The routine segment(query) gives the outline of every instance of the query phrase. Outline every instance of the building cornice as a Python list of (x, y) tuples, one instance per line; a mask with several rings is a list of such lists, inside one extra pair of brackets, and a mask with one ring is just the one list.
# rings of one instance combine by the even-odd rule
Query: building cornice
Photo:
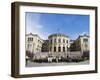
[(68, 36), (64, 34), (60, 33), (56, 33), (54, 34), (50, 34), (52, 35), (48, 36), (48, 38), (55, 37), (59, 37), (60, 36), (69, 38), (68, 37)]

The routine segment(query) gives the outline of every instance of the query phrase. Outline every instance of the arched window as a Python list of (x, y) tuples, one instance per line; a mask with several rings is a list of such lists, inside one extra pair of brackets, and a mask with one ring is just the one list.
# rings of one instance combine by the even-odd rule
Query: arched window
[(68, 43), (68, 40), (66, 40), (66, 43)]
[(65, 43), (65, 39), (63, 39), (63, 43)]
[(61, 39), (58, 39), (58, 43), (61, 43)]
[(61, 52), (61, 47), (58, 47), (58, 52)]
[(54, 52), (56, 52), (56, 47), (54, 47)]
[(52, 43), (52, 38), (50, 41), (51, 45)]
[(33, 41), (33, 38), (31, 38), (31, 41)]
[(56, 39), (54, 39), (54, 43), (56, 43)]
[(63, 47), (63, 52), (65, 52), (65, 47)]

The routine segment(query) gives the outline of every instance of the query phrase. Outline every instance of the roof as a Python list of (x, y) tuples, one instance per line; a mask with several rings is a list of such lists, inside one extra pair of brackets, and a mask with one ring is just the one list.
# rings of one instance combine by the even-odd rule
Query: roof
[(39, 36), (37, 34), (29, 33), (25, 35), (27, 36), (31, 35), (34, 36)]
[(75, 40), (82, 38), (83, 37), (88, 37), (89, 39), (90, 36), (86, 34), (82, 35), (78, 35), (80, 36)]
[(39, 34), (28, 33), (30, 34), (26, 34), (26, 36), (30, 36), (30, 35), (39, 37), (42, 41), (44, 39), (40, 38), (41, 37), (37, 35)]
[(79, 37), (91, 37), (89, 35), (85, 34), (83, 35), (79, 35)]
[(48, 39), (49, 38), (55, 36), (60, 36), (69, 37), (67, 35), (60, 33), (57, 33), (49, 35)]

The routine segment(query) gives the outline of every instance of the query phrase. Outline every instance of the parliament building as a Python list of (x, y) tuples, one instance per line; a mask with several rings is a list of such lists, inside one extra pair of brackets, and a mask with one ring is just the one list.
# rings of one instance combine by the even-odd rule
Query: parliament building
[(26, 46), (25, 44), (26, 51), (27, 51), (33, 54), (34, 54), (33, 60), (34, 59), (40, 59), (47, 58), (51, 56), (53, 58), (59, 58), (59, 59), (63, 57), (64, 58), (69, 58), (67, 57), (74, 58), (78, 58), (82, 57), (82, 56), (85, 51), (86, 54), (84, 55), (89, 55), (89, 50), (90, 46), (89, 45), (90, 41), (89, 40), (89, 36), (87, 35), (81, 35), (75, 40), (70, 40), (69, 36), (65, 35), (66, 34), (58, 33), (49, 35), (47, 40), (44, 40), (41, 38), (36, 34), (28, 33), (30, 34), (26, 34), (26, 41), (25, 39), (26, 43), (25, 42)]

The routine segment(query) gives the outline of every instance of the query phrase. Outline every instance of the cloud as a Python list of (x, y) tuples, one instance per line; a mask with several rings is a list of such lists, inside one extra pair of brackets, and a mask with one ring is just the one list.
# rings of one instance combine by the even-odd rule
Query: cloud
[(43, 28), (43, 25), (38, 24), (37, 23), (35, 27), (39, 29)]
[(37, 35), (43, 39), (47, 39), (49, 34), (48, 32), (44, 32), (44, 25), (41, 24), (41, 14), (38, 14), (28, 13), (26, 17), (26, 34), (30, 33), (37, 34), (39, 34)]
[(41, 15), (39, 14), (27, 13), (26, 20), (26, 22), (27, 32), (29, 28), (30, 27), (34, 29), (35, 27), (35, 29), (38, 28), (42, 28), (43, 27), (40, 23), (41, 19)]
[(79, 34), (80, 33), (76, 33), (71, 35), (70, 34), (70, 39), (74, 40), (78, 38)]

